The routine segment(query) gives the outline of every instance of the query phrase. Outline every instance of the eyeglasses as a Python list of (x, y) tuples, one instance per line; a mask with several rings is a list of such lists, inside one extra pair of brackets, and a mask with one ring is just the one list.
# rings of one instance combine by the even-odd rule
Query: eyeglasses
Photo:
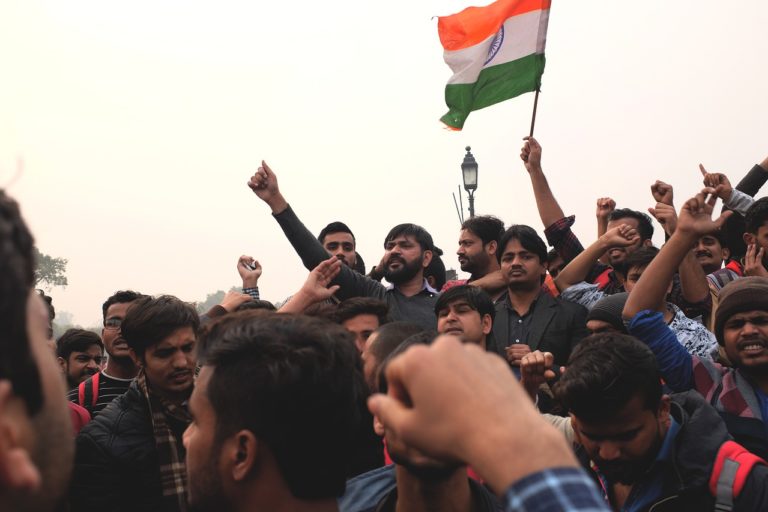
[(121, 326), (123, 320), (120, 318), (114, 317), (110, 317), (112, 318), (107, 318), (104, 322), (104, 327), (108, 329), (119, 329)]

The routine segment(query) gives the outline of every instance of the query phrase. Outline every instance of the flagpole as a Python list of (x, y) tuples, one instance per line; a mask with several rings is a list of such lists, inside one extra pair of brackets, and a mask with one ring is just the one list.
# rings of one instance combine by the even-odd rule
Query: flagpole
[(538, 103), (540, 89), (538, 87), (536, 90), (534, 103), (531, 124), (530, 133), (530, 137), (533, 137), (537, 111), (537, 107)]

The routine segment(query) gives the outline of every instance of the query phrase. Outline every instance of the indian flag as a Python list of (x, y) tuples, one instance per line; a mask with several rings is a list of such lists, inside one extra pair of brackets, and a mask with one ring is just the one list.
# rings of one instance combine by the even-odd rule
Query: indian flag
[(544, 48), (551, 0), (499, 0), (485, 7), (470, 7), (454, 15), (439, 18), (438, 30), (441, 43), (444, 48), (444, 59), (454, 73), (446, 87), (445, 98), (450, 111), (440, 119), (451, 128), (460, 130), (471, 111), (478, 110), (522, 94), (539, 89), (545, 64)]

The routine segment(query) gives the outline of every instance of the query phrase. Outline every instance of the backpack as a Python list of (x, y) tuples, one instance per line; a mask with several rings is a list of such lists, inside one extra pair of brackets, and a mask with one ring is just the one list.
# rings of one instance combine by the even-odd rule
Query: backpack
[(715, 510), (719, 512), (727, 512), (733, 509), (734, 501), (741, 493), (749, 475), (755, 465), (760, 464), (767, 465), (764, 460), (750, 452), (739, 444), (733, 441), (727, 441), (719, 449), (709, 481), (709, 491), (716, 498)]
[[(87, 380), (80, 383), (78, 387), (78, 405), (85, 408), (92, 415), (98, 399), (100, 372), (96, 372), (91, 378), (91, 387), (86, 386)], [(90, 397), (87, 395), (90, 388)]]

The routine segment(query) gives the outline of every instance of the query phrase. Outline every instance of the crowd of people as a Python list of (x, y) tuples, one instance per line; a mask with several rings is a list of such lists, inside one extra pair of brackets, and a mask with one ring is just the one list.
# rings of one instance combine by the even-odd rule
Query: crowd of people
[[(304, 285), (284, 301), (264, 301), (258, 283), (264, 269), (253, 256), (242, 255), (236, 262), (243, 286), (202, 315), (180, 298), (119, 289), (102, 303), (102, 334), (75, 328), (52, 340), (52, 299), (33, 289), (33, 239), (14, 200), (0, 190), (0, 509), (4, 511), (334, 511), (349, 512), (422, 511), (768, 511), (768, 198), (754, 199), (768, 177), (768, 158), (752, 168), (735, 187), (726, 175), (701, 168), (702, 190), (676, 210), (672, 186), (659, 180), (652, 184), (650, 215), (601, 197), (596, 200), (596, 240), (583, 245), (550, 188), (541, 165), (542, 147), (526, 136), (521, 153), (541, 220), (544, 238), (531, 226), (505, 223), (495, 216), (472, 216), (461, 225), (456, 253), (467, 280), (446, 280), (444, 255), (424, 226), (397, 224), (384, 236), (382, 259), (367, 272), (352, 231), (345, 222), (330, 222), (315, 238), (281, 192), (275, 173), (264, 161), (247, 185), (267, 206), (307, 270)], [(666, 235), (661, 248), (653, 246), (654, 219)]]

